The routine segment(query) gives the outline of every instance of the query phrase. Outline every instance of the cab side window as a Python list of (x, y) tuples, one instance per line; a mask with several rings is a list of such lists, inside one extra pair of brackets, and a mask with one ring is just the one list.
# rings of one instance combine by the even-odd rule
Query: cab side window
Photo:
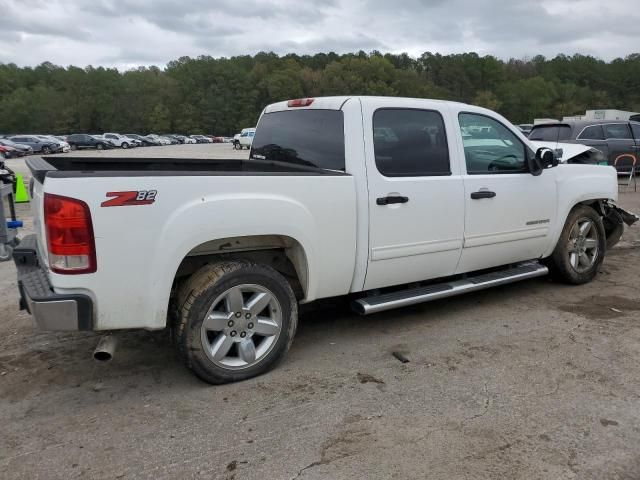
[(467, 174), (496, 174), (523, 173), (527, 171), (526, 162), (526, 147), (514, 133), (501, 123), (494, 119), (480, 114), (460, 113), (459, 120), (465, 155)]
[(382, 175), (389, 177), (406, 177), (443, 176), (451, 174), (448, 144), (443, 119), (439, 112), (427, 110), (392, 108), (378, 109), (373, 115), (373, 130), (375, 159), (377, 168)]
[(631, 125), (633, 133), (634, 138), (636, 139), (640, 139), (640, 124), (632, 123)]

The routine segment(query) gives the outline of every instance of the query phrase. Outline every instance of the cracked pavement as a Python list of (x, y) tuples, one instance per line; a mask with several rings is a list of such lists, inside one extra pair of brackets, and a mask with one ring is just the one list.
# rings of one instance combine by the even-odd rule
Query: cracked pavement
[[(0, 265), (0, 477), (38, 479), (218, 478), (223, 479), (505, 479), (636, 479), (640, 470), (640, 312), (640, 227), (633, 226), (608, 256), (596, 281), (583, 287), (568, 287), (543, 278), (464, 296), (366, 317), (355, 316), (341, 300), (303, 309), (298, 334), (287, 359), (275, 371), (247, 382), (213, 387), (196, 380), (179, 362), (164, 332), (123, 332), (113, 363), (97, 366), (90, 357), (99, 337), (93, 334), (37, 332), (26, 314), (18, 312), (14, 265)], [(621, 194), (620, 205), (640, 212), (640, 193)], [(228, 146), (184, 146), (188, 156), (197, 147), (226, 157)], [(400, 350), (410, 361), (404, 365), (391, 354)]]

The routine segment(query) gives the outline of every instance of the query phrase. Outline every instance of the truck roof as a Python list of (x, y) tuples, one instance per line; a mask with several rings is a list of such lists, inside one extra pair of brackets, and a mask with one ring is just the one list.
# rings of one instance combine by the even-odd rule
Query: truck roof
[[(264, 113), (269, 113), (286, 110), (302, 108), (311, 109), (340, 110), (349, 99), (386, 99), (393, 98), (399, 100), (427, 100), (444, 104), (448, 104), (465, 105), (459, 102), (421, 98), (396, 97), (382, 96), (335, 96), (331, 97), (314, 97), (306, 99), (287, 100), (269, 105), (265, 108)], [(298, 100), (303, 101), (308, 100), (313, 102), (308, 105), (291, 106), (290, 102)]]

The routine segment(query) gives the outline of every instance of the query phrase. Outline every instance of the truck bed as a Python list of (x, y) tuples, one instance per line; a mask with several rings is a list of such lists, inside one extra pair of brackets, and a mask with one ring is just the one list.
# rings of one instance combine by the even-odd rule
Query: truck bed
[(261, 160), (229, 159), (164, 158), (133, 158), (54, 156), (34, 157), (27, 159), (27, 165), (36, 179), (42, 183), (46, 175), (53, 178), (90, 177), (151, 176), (197, 176), (248, 175), (347, 175), (343, 172), (323, 169), (290, 163), (265, 161)]

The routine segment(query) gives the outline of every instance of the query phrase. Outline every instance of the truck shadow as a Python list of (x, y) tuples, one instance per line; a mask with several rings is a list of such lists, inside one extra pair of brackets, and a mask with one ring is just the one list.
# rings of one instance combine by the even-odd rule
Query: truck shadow
[[(105, 364), (96, 363), (91, 356), (100, 338), (100, 334), (36, 332), (30, 329), (22, 329), (21, 347), (0, 355), (0, 372), (6, 372), (2, 379), (6, 387), (0, 391), (0, 398), (12, 402), (36, 395), (43, 391), (73, 388), (90, 396), (93, 401), (127, 395), (129, 391), (143, 398), (178, 391), (184, 393), (211, 387), (196, 378), (179, 360), (168, 331), (118, 331), (119, 345), (113, 360)], [(519, 298), (529, 292), (543, 292), (550, 287), (548, 280), (538, 279), (494, 289), (367, 316), (360, 316), (350, 311), (350, 298), (342, 297), (301, 307), (298, 331), (287, 361), (286, 370), (295, 365), (295, 371), (304, 376), (304, 370), (321, 362), (324, 354), (323, 347), (334, 342), (367, 344), (373, 342), (393, 346), (398, 331), (420, 333), (426, 324), (437, 325), (461, 314), (472, 316), (479, 305), (503, 302), (506, 296)], [(244, 383), (267, 381), (270, 375), (281, 376), (280, 367), (267, 375)], [(227, 385), (218, 388), (225, 392), (238, 386)]]

